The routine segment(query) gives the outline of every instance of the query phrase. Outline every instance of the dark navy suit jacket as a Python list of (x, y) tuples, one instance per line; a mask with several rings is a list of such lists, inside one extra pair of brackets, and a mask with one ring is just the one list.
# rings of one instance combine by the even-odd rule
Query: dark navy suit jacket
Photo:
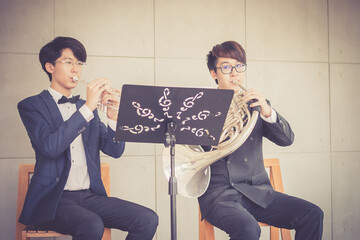
[(259, 117), (255, 126), (251, 134), (241, 147), (231, 154), (222, 158), (211, 165), (211, 178), (209, 186), (206, 192), (198, 198), (203, 219), (219, 202), (223, 201), (240, 200), (242, 195), (247, 197), (261, 207), (266, 208), (275, 198), (274, 190), (271, 185), (270, 181), (264, 166), (262, 148), (263, 136), (276, 144), (282, 146), (287, 146), (292, 144), (294, 140), (294, 135), (288, 122), (277, 112), (277, 121), (274, 123), (268, 123)]
[[(70, 151), (69, 146), (76, 137), (81, 134), (83, 139), (90, 182), (90, 188), (92, 192), (101, 195), (107, 195), (101, 179), (100, 158), (100, 150), (106, 154), (116, 158), (120, 157), (124, 150), (125, 144), (122, 142), (118, 143), (114, 141), (115, 132), (106, 126), (101, 122), (96, 109), (94, 112), (94, 118), (88, 123), (78, 110), (71, 116), (67, 121), (63, 121), (61, 114), (54, 100), (48, 91), (44, 91), (39, 94), (25, 99), (18, 103), (18, 108), (21, 118), (26, 129), (35, 153), (36, 161), (34, 173), (25, 200), (22, 212), (19, 221), (24, 224), (29, 225), (34, 225), (41, 222), (53, 220), (55, 216), (56, 211), (59, 200), (62, 194), (66, 183), (71, 165), (70, 160)], [(76, 104), (77, 110), (86, 102), (80, 99)]]

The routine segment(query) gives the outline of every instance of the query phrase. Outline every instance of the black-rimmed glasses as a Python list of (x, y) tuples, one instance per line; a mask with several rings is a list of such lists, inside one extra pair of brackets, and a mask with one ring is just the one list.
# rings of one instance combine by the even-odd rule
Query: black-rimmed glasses
[(224, 74), (230, 74), (234, 68), (238, 73), (245, 72), (246, 70), (246, 66), (248, 65), (244, 64), (238, 64), (234, 66), (229, 65), (225, 65), (220, 67), (216, 67), (216, 69), (221, 69), (221, 72)]
[(66, 66), (70, 67), (75, 65), (79, 67), (82, 67), (86, 65), (86, 63), (84, 62), (79, 61), (77, 62), (68, 60), (65, 60), (61, 61), (55, 61), (55, 63), (58, 62), (62, 63)]

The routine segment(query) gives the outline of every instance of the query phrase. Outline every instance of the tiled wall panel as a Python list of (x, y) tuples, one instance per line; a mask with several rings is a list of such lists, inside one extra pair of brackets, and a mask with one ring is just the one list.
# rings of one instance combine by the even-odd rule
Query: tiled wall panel
[(293, 1), (281, 0), (268, 1), (264, 0), (257, 0), (253, 1), (246, 1), (246, 41), (249, 60), (276, 60), (285, 61), (317, 61), (324, 62), (328, 60), (328, 38), (327, 15), (327, 0), (321, 0), (316, 1), (308, 0), (303, 1), (297, 0)]
[(176, 59), (162, 58), (156, 60), (156, 76), (155, 81), (156, 85), (161, 86), (184, 87), (207, 88), (212, 87), (216, 87), (215, 83), (211, 76), (206, 65), (205, 54), (203, 59)]
[(360, 88), (359, 76), (360, 72), (360, 64), (330, 64), (330, 96), (331, 106), (331, 131), (332, 135), (331, 142), (331, 147), (333, 151), (360, 151), (360, 128), (358, 127), (360, 115), (360, 106), (359, 108), (360, 96), (359, 94)]
[(358, 206), (360, 201), (360, 194), (354, 186), (358, 186), (360, 182), (358, 175), (358, 171), (360, 168), (360, 152), (341, 152), (332, 154), (332, 202), (333, 239), (357, 239), (360, 233), (359, 224), (360, 226), (360, 211)]
[(282, 62), (254, 62), (249, 62), (247, 80), (247, 87), (256, 89), (263, 94), (271, 103), (275, 110), (289, 122), (295, 134), (295, 142), (291, 147), (287, 148), (278, 147), (265, 140), (265, 150), (275, 152), (308, 152), (329, 151), (329, 143), (330, 139), (329, 126), (329, 92), (328, 69), (327, 64), (319, 63), (304, 63)]
[(17, 107), (18, 102), (25, 98), (25, 97), (37, 94), (48, 87), (49, 83), (47, 75), (43, 72), (39, 63), (37, 55), (29, 54), (0, 54), (0, 71), (1, 75), (0, 100), (2, 112), (0, 119), (0, 123), (3, 127), (1, 131), (0, 146), (1, 146), (0, 157), (33, 157), (34, 155), (30, 142), (20, 118)]
[(142, 0), (138, 1), (124, 0), (120, 1), (114, 0), (97, 1), (95, 0), (83, 0), (75, 1), (68, 0), (64, 1), (56, 1), (55, 10), (55, 35), (72, 36), (81, 40), (87, 47), (90, 55), (111, 56), (153, 57), (154, 53), (154, 13), (152, 0)]
[(245, 14), (244, 9), (245, 4), (243, 0), (230, 0), (225, 2), (216, 0), (202, 1), (197, 1), (187, 0), (183, 1), (167, 0), (155, 0), (155, 55), (159, 58), (203, 58), (214, 45), (231, 39), (245, 44)]
[(329, 0), (329, 42), (330, 46), (329, 50), (330, 56), (330, 61), (338, 63), (360, 63), (360, 50), (359, 46), (360, 38), (360, 31), (358, 23), (360, 22), (360, 1), (356, 0), (348, 0), (344, 1), (340, 0)]
[(54, 34), (54, 1), (44, 0), (23, 1), (21, 0), (0, 0), (0, 53), (37, 53), (42, 46), (53, 38)]

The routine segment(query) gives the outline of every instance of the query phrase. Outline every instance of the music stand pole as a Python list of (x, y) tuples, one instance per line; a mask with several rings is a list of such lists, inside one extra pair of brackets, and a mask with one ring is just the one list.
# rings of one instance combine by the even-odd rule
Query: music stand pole
[(177, 182), (177, 180), (175, 174), (175, 146), (176, 140), (175, 136), (176, 124), (173, 122), (171, 122), (167, 124), (167, 130), (165, 140), (165, 146), (168, 147), (170, 146), (170, 158), (171, 174), (169, 180), (169, 193), (170, 197), (171, 213), (171, 240), (176, 240), (177, 238), (176, 207)]
[(163, 143), (166, 147), (170, 147), (170, 156), (166, 152), (164, 157), (169, 156), (169, 160), (163, 160), (170, 163), (170, 167), (166, 165), (166, 173), (169, 183), (169, 193), (171, 202), (171, 240), (177, 240), (176, 205), (176, 196), (179, 191), (175, 171), (175, 143), (180, 144), (210, 146), (217, 146), (226, 117), (234, 92), (234, 90), (197, 88), (188, 88), (149, 86), (133, 85), (125, 84), (122, 88), (117, 124), (115, 141), (154, 143)]

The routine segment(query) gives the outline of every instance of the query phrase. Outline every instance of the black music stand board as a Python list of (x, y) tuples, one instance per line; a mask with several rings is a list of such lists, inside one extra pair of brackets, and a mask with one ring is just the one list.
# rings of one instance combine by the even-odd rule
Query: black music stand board
[(163, 143), (166, 147), (170, 147), (171, 175), (169, 179), (169, 192), (171, 203), (171, 239), (176, 240), (176, 204), (177, 184), (175, 174), (175, 144), (181, 144), (211, 146), (217, 145), (219, 140), (229, 107), (234, 93), (233, 90), (194, 88), (167, 87), (135, 85), (123, 85), (117, 123), (116, 134), (115, 140), (119, 141), (153, 143)]

